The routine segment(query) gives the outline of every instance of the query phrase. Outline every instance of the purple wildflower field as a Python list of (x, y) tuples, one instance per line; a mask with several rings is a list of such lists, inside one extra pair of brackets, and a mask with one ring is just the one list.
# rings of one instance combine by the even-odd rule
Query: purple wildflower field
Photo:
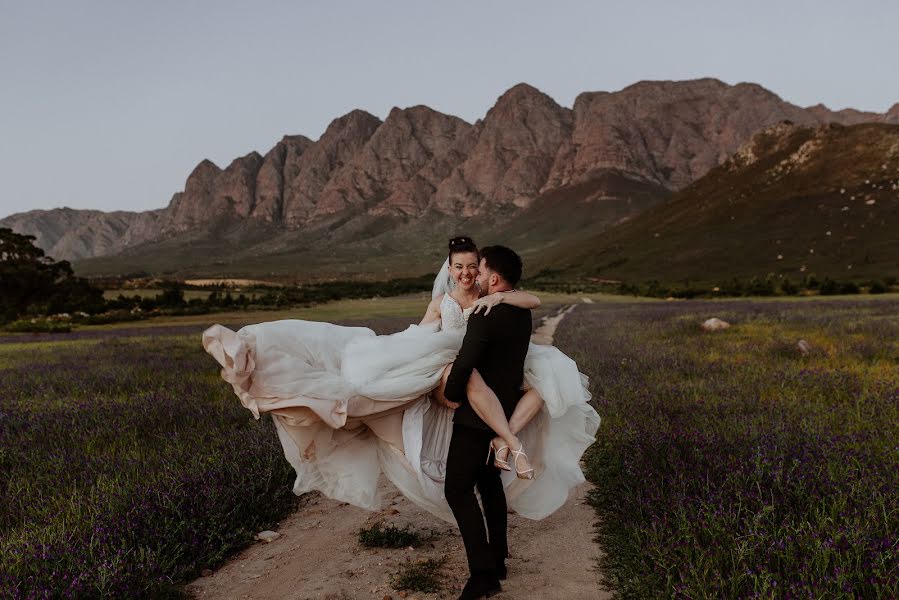
[[(17, 335), (0, 343), (0, 586), (1, 598), (160, 598), (181, 596), (180, 585), (217, 565), (295, 508), (298, 500), (292, 493), (294, 473), (284, 458), (270, 417), (255, 421), (218, 374), (219, 367), (200, 345), (202, 326), (123, 329), (29, 336), (28, 343)], [(380, 333), (401, 330), (411, 321), (405, 317), (351, 323), (371, 326)]]
[[(604, 583), (622, 598), (899, 598), (899, 299), (878, 300), (790, 301), (704, 301), (581, 305), (560, 326), (555, 341), (590, 376), (594, 400), (603, 419), (596, 442), (586, 457), (588, 476), (596, 485), (590, 500), (599, 515), (598, 540), (605, 554), (599, 562)], [(698, 325), (709, 317), (719, 317), (733, 325), (725, 331), (706, 333)], [(803, 338), (812, 349), (806, 356), (796, 345)]]

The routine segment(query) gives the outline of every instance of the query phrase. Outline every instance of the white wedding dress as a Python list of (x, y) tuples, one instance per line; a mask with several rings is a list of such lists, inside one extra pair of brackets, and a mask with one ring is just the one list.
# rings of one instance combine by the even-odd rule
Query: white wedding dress
[[(271, 413), (286, 457), (297, 473), (293, 491), (298, 495), (315, 489), (331, 498), (371, 510), (379, 510), (378, 479), (382, 473), (410, 500), (443, 520), (455, 522), (443, 493), (445, 463), (452, 431), (452, 410), (431, 401), (429, 394), (439, 384), (444, 368), (455, 359), (465, 334), (467, 315), (447, 293), (441, 302), (441, 321), (423, 326), (412, 325), (400, 333), (378, 336), (371, 329), (300, 320), (283, 320), (247, 325), (236, 332), (217, 324), (203, 332), (203, 347), (222, 365), (221, 376), (232, 385), (242, 404), (258, 419), (262, 412)], [(585, 480), (578, 461), (595, 438), (600, 418), (590, 404), (586, 377), (579, 372), (574, 362), (555, 347), (530, 344), (525, 364), (525, 383), (539, 391), (546, 406), (519, 435), (537, 472), (534, 480), (517, 479), (511, 471), (502, 473), (509, 508), (532, 520), (547, 517), (566, 501), (570, 489)]]

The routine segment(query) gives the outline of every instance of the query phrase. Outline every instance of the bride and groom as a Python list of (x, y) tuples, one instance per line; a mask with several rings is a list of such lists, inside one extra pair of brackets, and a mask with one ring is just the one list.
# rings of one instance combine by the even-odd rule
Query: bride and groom
[[(375, 511), (380, 507), (377, 480), (382, 473), (408, 498), (437, 517), (459, 524), (471, 573), (461, 598), (480, 598), (499, 591), (499, 579), (505, 577), (507, 507), (532, 520), (548, 516), (564, 503), (570, 489), (584, 480), (578, 460), (593, 440), (600, 418), (590, 406), (586, 380), (572, 360), (553, 347), (530, 344), (531, 312), (540, 299), (514, 288), (521, 274), (521, 259), (507, 247), (493, 246), (479, 250), (468, 237), (450, 240), (449, 255), (435, 281), (432, 300), (421, 323), (397, 334), (377, 336), (371, 329), (297, 320), (272, 321), (247, 326), (236, 332), (217, 324), (203, 332), (203, 346), (222, 365), (222, 376), (257, 419), (263, 411), (271, 414), (287, 459), (298, 473), (293, 489), (298, 495), (316, 489), (329, 497)], [(483, 513), (474, 491), (480, 494)]]

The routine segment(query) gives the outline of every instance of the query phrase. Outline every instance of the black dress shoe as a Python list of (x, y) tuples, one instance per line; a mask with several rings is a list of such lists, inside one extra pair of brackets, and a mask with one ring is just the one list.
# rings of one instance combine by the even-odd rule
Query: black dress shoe
[(507, 577), (507, 569), (504, 561), (498, 563), (495, 569), (496, 575), (499, 580), (505, 580)]
[(502, 591), (499, 581), (493, 573), (488, 574), (480, 574), (471, 576), (464, 587), (458, 600), (477, 600), (481, 598), (488, 598)]

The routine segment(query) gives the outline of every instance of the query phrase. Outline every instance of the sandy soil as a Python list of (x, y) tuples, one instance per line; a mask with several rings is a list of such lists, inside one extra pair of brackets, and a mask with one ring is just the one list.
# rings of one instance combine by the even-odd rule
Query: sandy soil
[[(456, 598), (467, 577), (464, 549), (457, 529), (433, 517), (407, 500), (383, 479), (381, 485), (385, 508), (376, 514), (313, 494), (299, 510), (283, 521), (277, 529), (282, 537), (270, 543), (259, 542), (243, 551), (211, 575), (199, 578), (186, 587), (197, 598), (250, 599), (416, 599)], [(600, 600), (611, 596), (600, 590), (595, 566), (600, 550), (592, 540), (595, 512), (583, 501), (590, 483), (574, 490), (564, 507), (543, 521), (531, 521), (511, 513), (509, 523), (510, 557), (507, 561), (509, 575), (497, 599), (541, 599)], [(395, 592), (389, 579), (405, 562), (444, 557), (444, 589), (437, 594)], [(357, 542), (357, 531), (379, 521), (401, 527), (409, 526), (428, 536), (428, 542), (415, 549), (366, 549)], [(534, 343), (551, 343), (556, 326), (575, 307), (569, 306), (546, 318), (534, 334)]]

